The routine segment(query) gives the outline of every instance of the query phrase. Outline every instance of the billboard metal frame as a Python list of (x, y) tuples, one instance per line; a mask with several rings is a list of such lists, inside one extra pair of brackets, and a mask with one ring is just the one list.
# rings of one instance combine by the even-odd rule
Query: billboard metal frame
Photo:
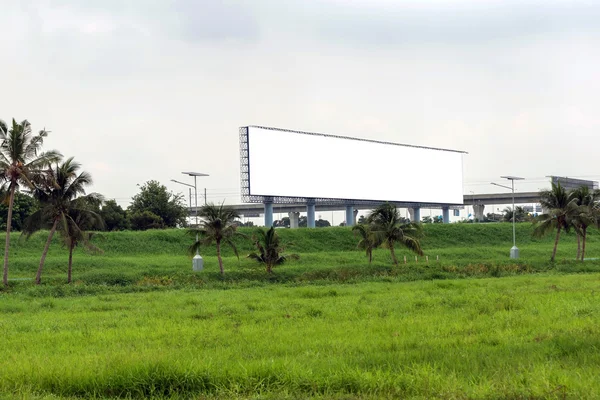
[[(317, 136), (330, 137), (341, 139), (354, 140), (399, 146), (444, 151), (467, 154), (465, 151), (410, 145), (342, 136), (285, 129), (252, 125), (239, 127), (240, 159), (241, 193), (241, 201), (245, 203), (262, 203), (271, 202), (275, 204), (282, 204), (313, 203), (317, 205), (369, 205), (380, 204), (383, 200), (363, 200), (349, 199), (317, 198), (253, 195), (251, 194), (250, 179), (250, 165), (249, 138), (249, 128), (253, 127), (262, 129), (295, 133)], [(438, 208), (441, 206), (447, 206), (451, 209), (463, 209), (463, 204), (426, 203), (389, 201), (398, 207), (405, 208), (419, 207), (424, 208)]]

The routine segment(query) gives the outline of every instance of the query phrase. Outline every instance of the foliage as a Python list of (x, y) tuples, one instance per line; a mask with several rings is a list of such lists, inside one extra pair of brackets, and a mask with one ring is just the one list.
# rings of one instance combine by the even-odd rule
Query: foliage
[(236, 256), (239, 259), (237, 248), (233, 241), (233, 237), (242, 235), (237, 230), (236, 220), (241, 216), (232, 208), (224, 205), (217, 205), (209, 203), (200, 208), (199, 215), (202, 220), (197, 228), (188, 229), (189, 234), (196, 237), (195, 241), (189, 249), (190, 254), (196, 253), (201, 245), (211, 245), (215, 243), (221, 276), (224, 276), (224, 271), (221, 253), (221, 247), (222, 243), (226, 244), (233, 249)]
[[(186, 220), (188, 213), (184, 198), (181, 194), (175, 194), (167, 190), (166, 186), (160, 184), (158, 181), (150, 180), (140, 187), (140, 192), (134, 196), (128, 210), (132, 217), (136, 214), (142, 215), (146, 211), (152, 213), (161, 218), (163, 227), (173, 227), (186, 226)], [(156, 220), (151, 226), (156, 229), (157, 225)], [(150, 215), (146, 213), (146, 218)]]
[(397, 267), (398, 263), (394, 248), (395, 243), (399, 243), (410, 250), (422, 256), (423, 254), (419, 240), (422, 236), (422, 230), (421, 225), (409, 222), (404, 218), (401, 217), (395, 205), (386, 203), (379, 206), (368, 215), (367, 219), (375, 236), (377, 241), (389, 249), (394, 263)]
[[(326, 220), (319, 218), (320, 219), (315, 219), (315, 226), (316, 228), (329, 227), (331, 226), (330, 222)], [(299, 227), (307, 227), (308, 223), (307, 216), (300, 216), (299, 219)]]
[(281, 244), (280, 239), (274, 227), (272, 227), (266, 231), (260, 228), (256, 230), (252, 238), (255, 246), (258, 252), (250, 253), (247, 257), (265, 265), (267, 273), (271, 274), (274, 267), (282, 264), (289, 259), (297, 259), (299, 255), (293, 254), (283, 254), (285, 247)]
[(331, 223), (327, 220), (325, 220), (320, 218), (315, 220), (315, 227), (318, 228), (330, 227), (331, 225)]
[(164, 229), (165, 225), (163, 219), (159, 216), (150, 211), (147, 210), (143, 211), (139, 211), (131, 213), (129, 217), (128, 225), (134, 230), (162, 229)]
[(85, 171), (79, 172), (81, 166), (72, 157), (48, 169), (42, 180), (35, 184), (33, 194), (40, 204), (40, 209), (34, 213), (27, 219), (22, 232), (28, 237), (40, 229), (51, 228), (43, 251), (36, 277), (36, 283), (40, 285), (42, 271), (52, 238), (56, 230), (66, 237), (70, 236), (69, 232), (78, 230), (75, 218), (83, 218), (96, 221), (100, 219), (99, 215), (90, 208), (97, 208), (102, 201), (102, 196), (96, 193), (86, 195), (85, 188), (93, 183), (91, 175)]
[(240, 228), (241, 227), (251, 228), (255, 226), (254, 222), (250, 221), (243, 222), (239, 221), (238, 220), (237, 224)]
[[(421, 222), (425, 224), (432, 223), (443, 223), (443, 219), (442, 216), (438, 215), (432, 217), (430, 216), (426, 216), (422, 217), (422, 221)], [(406, 222), (401, 222), (403, 223), (410, 222), (408, 221), (404, 221)]]
[[(23, 229), (23, 225), (26, 219), (39, 208), (39, 204), (31, 195), (21, 192), (16, 192), (14, 198), (13, 205), (11, 230), (20, 231)], [(8, 213), (8, 205), (1, 203), (0, 206), (0, 229), (6, 230), (7, 217)]]
[(503, 218), (503, 216), (502, 214), (492, 213), (487, 213), (485, 217), (484, 218), (483, 222), (501, 222)]
[(49, 133), (45, 130), (40, 131), (37, 135), (33, 135), (30, 123), (26, 120), (18, 123), (13, 119), (11, 128), (5, 122), (0, 120), (0, 184), (7, 195), (3, 200), (8, 204), (6, 230), (6, 238), (4, 256), (3, 281), (4, 286), (8, 286), (8, 262), (14, 198), (21, 185), (32, 188), (34, 183), (44, 174), (40, 173), (48, 164), (61, 158), (60, 152), (52, 151), (40, 153), (44, 139)]
[(555, 230), (556, 234), (553, 251), (550, 260), (554, 261), (560, 237), (561, 230), (568, 232), (573, 225), (573, 221), (578, 209), (577, 200), (571, 197), (567, 191), (558, 183), (551, 182), (551, 190), (540, 190), (540, 203), (545, 211), (547, 212), (536, 217), (536, 226), (533, 234), (537, 237), (541, 237)]
[(111, 231), (118, 231), (125, 230), (129, 228), (129, 223), (126, 212), (116, 201), (111, 199), (106, 201), (99, 212), (104, 222), (106, 230)]
[[(533, 217), (528, 214), (522, 206), (515, 206), (515, 222), (529, 222), (533, 221)], [(504, 222), (513, 222), (513, 212), (512, 207), (506, 207), (503, 211), (502, 218)]]
[(289, 228), (291, 225), (290, 218), (288, 217), (284, 217), (280, 220), (276, 220), (273, 222), (273, 226), (276, 227), (282, 227)]

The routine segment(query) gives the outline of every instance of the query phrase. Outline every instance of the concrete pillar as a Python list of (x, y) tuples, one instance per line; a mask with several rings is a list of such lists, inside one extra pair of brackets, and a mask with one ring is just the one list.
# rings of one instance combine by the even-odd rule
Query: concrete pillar
[(346, 226), (351, 226), (355, 225), (354, 207), (351, 205), (347, 205), (346, 208)]
[(484, 211), (485, 205), (481, 204), (477, 204), (473, 205), (474, 214), (474, 218), (479, 221), (483, 221), (484, 217)]
[(443, 219), (443, 223), (448, 223), (450, 222), (450, 218), (449, 207), (443, 207), (442, 210)]
[(273, 205), (272, 201), (265, 201), (264, 204), (264, 215), (265, 227), (269, 228), (273, 226)]
[(315, 228), (315, 203), (314, 199), (309, 199), (307, 202), (307, 227), (310, 228)]
[(289, 212), (288, 215), (290, 219), (290, 228), (298, 228), (299, 222), (299, 217), (300, 213), (298, 212)]
[(421, 222), (420, 209), (420, 207), (414, 207), (412, 208), (408, 208), (409, 215), (411, 222), (417, 223)]
[(414, 220), (411, 219), (411, 222), (420, 223), (421, 221), (421, 216), (420, 211), (421, 211), (420, 207), (414, 207), (413, 210), (414, 216)]

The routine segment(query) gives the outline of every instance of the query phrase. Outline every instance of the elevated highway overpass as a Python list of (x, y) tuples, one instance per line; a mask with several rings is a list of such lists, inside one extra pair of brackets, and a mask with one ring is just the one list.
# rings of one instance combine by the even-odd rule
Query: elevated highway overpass
[[(288, 213), (292, 227), (297, 227), (300, 212), (307, 212), (310, 221), (311, 214), (314, 223), (314, 211), (341, 211), (346, 210), (346, 220), (354, 221), (357, 210), (370, 210), (381, 204), (381, 202), (361, 202), (355, 205), (291, 203), (287, 204), (275, 204), (251, 203), (231, 205), (242, 217), (259, 217), (264, 214), (266, 222), (272, 221), (272, 213)], [(485, 205), (503, 205), (512, 203), (512, 193), (492, 193), (490, 194), (473, 194), (463, 195), (463, 206), (436, 206), (424, 204), (406, 203), (392, 203), (401, 208), (408, 208), (412, 220), (420, 220), (420, 208), (441, 208), (444, 216), (444, 222), (449, 222), (449, 209), (460, 209), (466, 206), (472, 206), (474, 210), (474, 217), (483, 220)], [(539, 192), (514, 192), (515, 204), (524, 204), (539, 203)], [(196, 208), (192, 206), (189, 210), (191, 216), (195, 215)], [(267, 217), (270, 212), (270, 221)]]

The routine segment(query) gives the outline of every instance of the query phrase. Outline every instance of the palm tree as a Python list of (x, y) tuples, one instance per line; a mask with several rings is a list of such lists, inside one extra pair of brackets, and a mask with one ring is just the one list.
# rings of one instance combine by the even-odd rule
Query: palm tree
[(103, 230), (105, 226), (102, 218), (94, 209), (97, 204), (101, 201), (101, 197), (91, 197), (90, 195), (73, 200), (67, 216), (65, 225), (59, 224), (59, 232), (63, 238), (64, 244), (69, 250), (67, 280), (68, 284), (72, 282), (72, 258), (74, 248), (81, 244), (88, 251), (97, 253), (103, 251), (90, 242), (95, 233), (88, 230)]
[(217, 256), (221, 275), (224, 275), (224, 271), (221, 253), (221, 244), (225, 243), (231, 247), (239, 260), (239, 255), (233, 240), (234, 236), (246, 236), (236, 231), (238, 226), (234, 223), (240, 216), (233, 208), (222, 205), (215, 205), (211, 202), (201, 207), (198, 215), (203, 219), (200, 223), (198, 228), (192, 228), (188, 230), (189, 234), (196, 236), (196, 240), (189, 249), (190, 254), (194, 254), (201, 245), (210, 245), (214, 242), (216, 245)]
[(576, 199), (570, 197), (567, 191), (558, 183), (551, 182), (551, 190), (540, 190), (540, 203), (547, 212), (538, 216), (536, 219), (537, 223), (533, 233), (534, 236), (541, 237), (556, 229), (556, 234), (554, 246), (551, 258), (551, 262), (555, 260), (557, 248), (560, 237), (561, 230), (569, 231), (572, 226), (573, 219), (577, 212), (578, 208)]
[(40, 152), (44, 139), (49, 133), (45, 130), (41, 130), (37, 135), (33, 135), (30, 123), (26, 119), (19, 124), (13, 119), (10, 129), (5, 122), (0, 121), (0, 178), (7, 186), (7, 198), (8, 206), (7, 227), (4, 258), (3, 281), (4, 285), (8, 286), (8, 264), (13, 207), (15, 193), (22, 184), (31, 188), (43, 169), (52, 162), (58, 161), (62, 156), (56, 151)]
[(600, 206), (599, 202), (600, 198), (600, 191), (596, 190), (590, 191), (589, 187), (583, 186), (570, 192), (570, 198), (576, 201), (578, 209), (575, 213), (573, 220), (573, 223), (576, 228), (578, 241), (577, 259), (582, 261), (584, 260), (587, 234), (587, 230), (589, 226), (598, 226), (600, 219)]
[[(573, 190), (569, 193), (570, 199), (575, 199), (578, 206), (582, 206), (586, 201), (586, 197), (588, 197), (590, 193), (588, 186), (582, 186)], [(579, 260), (581, 253), (581, 240), (583, 233), (581, 224), (583, 215), (581, 213), (577, 212), (573, 219), (572, 223), (574, 227), (576, 227), (577, 245), (578, 245), (576, 259)]]
[(259, 253), (250, 253), (247, 257), (255, 260), (265, 265), (267, 273), (271, 274), (274, 266), (280, 265), (289, 259), (296, 259), (300, 257), (295, 254), (282, 254), (286, 249), (280, 244), (280, 240), (273, 226), (270, 229), (265, 232), (265, 230), (259, 228), (253, 236), (253, 241)]
[(400, 215), (396, 206), (386, 203), (376, 208), (368, 215), (367, 219), (378, 243), (382, 243), (385, 247), (389, 248), (394, 264), (398, 267), (398, 261), (395, 254), (394, 245), (398, 242), (419, 255), (423, 255), (419, 240), (422, 235), (422, 229), (420, 225), (412, 222), (406, 222)]
[(102, 197), (97, 193), (85, 194), (85, 187), (93, 183), (91, 175), (85, 171), (79, 172), (81, 165), (70, 158), (48, 169), (44, 180), (37, 184), (33, 191), (34, 197), (40, 201), (41, 208), (29, 217), (25, 225), (23, 233), (29, 237), (35, 232), (43, 228), (51, 228), (41, 258), (35, 280), (36, 284), (40, 284), (43, 267), (52, 239), (57, 229), (67, 236), (69, 231), (76, 223), (73, 217), (78, 213), (92, 212), (81, 205), (102, 201)]
[(352, 227), (352, 232), (358, 232), (361, 237), (358, 243), (357, 247), (361, 249), (365, 250), (366, 254), (369, 258), (369, 265), (372, 261), (372, 254), (373, 250), (381, 244), (377, 240), (376, 236), (369, 225), (365, 224), (359, 224)]

